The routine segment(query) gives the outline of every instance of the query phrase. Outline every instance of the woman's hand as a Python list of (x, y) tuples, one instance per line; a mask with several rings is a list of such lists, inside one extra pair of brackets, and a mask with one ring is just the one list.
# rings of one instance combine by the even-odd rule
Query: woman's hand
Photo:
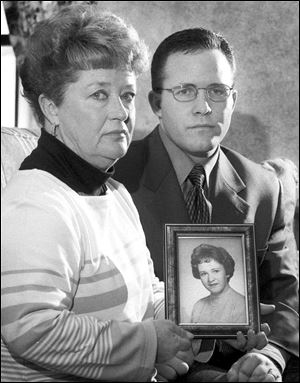
[[(188, 371), (194, 360), (194, 354), (191, 346), (187, 350), (183, 351), (178, 351), (174, 357), (167, 361), (163, 363), (156, 364), (155, 366), (157, 370), (156, 380), (166, 382), (171, 380), (175, 380), (178, 376), (185, 375)], [(187, 336), (192, 339), (193, 335), (187, 332)]]
[(194, 336), (194, 335), (186, 331), (175, 324), (169, 320), (155, 320), (153, 321), (156, 332), (157, 338), (157, 348), (156, 363), (161, 364), (171, 360), (176, 356), (178, 352), (189, 352), (191, 349), (191, 342)]
[(163, 364), (159, 364), (155, 365), (155, 366), (157, 370), (157, 375), (156, 377), (158, 381), (169, 381), (174, 380), (179, 376), (184, 375), (188, 372), (189, 368), (189, 363), (181, 359), (177, 356)]
[(280, 372), (276, 366), (267, 356), (257, 353), (252, 352), (246, 354), (233, 364), (227, 374), (227, 378), (229, 382), (282, 382), (282, 377)]

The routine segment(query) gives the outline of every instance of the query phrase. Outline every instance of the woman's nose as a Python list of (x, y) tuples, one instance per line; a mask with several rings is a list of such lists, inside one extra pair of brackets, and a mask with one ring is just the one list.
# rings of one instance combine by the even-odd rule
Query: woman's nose
[(214, 280), (214, 276), (212, 274), (208, 274), (208, 282), (210, 282)]
[(116, 119), (121, 121), (125, 121), (128, 119), (129, 113), (128, 109), (126, 108), (119, 97), (115, 97), (111, 99), (109, 109), (110, 107), (109, 114), (110, 119)]

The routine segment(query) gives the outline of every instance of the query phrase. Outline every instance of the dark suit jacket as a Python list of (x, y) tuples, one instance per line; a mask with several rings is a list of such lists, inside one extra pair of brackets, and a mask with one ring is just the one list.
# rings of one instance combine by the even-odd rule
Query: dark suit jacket
[[(271, 341), (294, 354), (298, 355), (298, 325), (299, 321), (296, 311), (298, 311), (298, 282), (293, 264), (296, 254), (291, 254), (289, 247), (289, 239), (286, 233), (282, 206), (281, 185), (274, 174), (266, 170), (262, 166), (251, 161), (236, 152), (225, 147), (221, 147), (220, 157), (210, 176), (210, 189), (208, 197), (212, 204), (212, 223), (221, 224), (231, 224), (254, 223), (257, 261), (259, 277), (260, 301), (264, 303), (276, 303), (276, 312), (270, 315), (264, 316), (263, 320), (268, 322), (272, 330)], [(154, 264), (156, 275), (163, 280), (163, 265), (164, 227), (165, 223), (186, 224), (191, 223), (187, 213), (182, 193), (172, 163), (156, 129), (141, 141), (134, 141), (125, 157), (116, 164), (116, 172), (114, 178), (124, 184), (131, 194), (140, 215), (141, 221)]]

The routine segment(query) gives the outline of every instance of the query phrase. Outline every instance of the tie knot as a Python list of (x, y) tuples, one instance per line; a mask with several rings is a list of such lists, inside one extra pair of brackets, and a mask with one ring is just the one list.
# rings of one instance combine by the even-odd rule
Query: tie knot
[(202, 189), (204, 187), (205, 183), (205, 172), (203, 166), (199, 164), (196, 164), (190, 172), (188, 177), (192, 183), (194, 185)]

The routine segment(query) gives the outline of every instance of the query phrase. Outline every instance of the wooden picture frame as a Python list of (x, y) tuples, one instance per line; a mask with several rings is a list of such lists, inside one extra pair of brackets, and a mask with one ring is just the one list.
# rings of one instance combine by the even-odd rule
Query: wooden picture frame
[[(205, 225), (195, 224), (165, 224), (165, 250), (164, 254), (166, 305), (166, 318), (194, 334), (196, 338), (235, 338), (237, 331), (242, 331), (245, 335), (249, 329), (260, 331), (259, 301), (254, 228), (253, 224), (224, 225), (210, 224)], [(216, 254), (217, 258), (212, 258), (212, 253)]]

